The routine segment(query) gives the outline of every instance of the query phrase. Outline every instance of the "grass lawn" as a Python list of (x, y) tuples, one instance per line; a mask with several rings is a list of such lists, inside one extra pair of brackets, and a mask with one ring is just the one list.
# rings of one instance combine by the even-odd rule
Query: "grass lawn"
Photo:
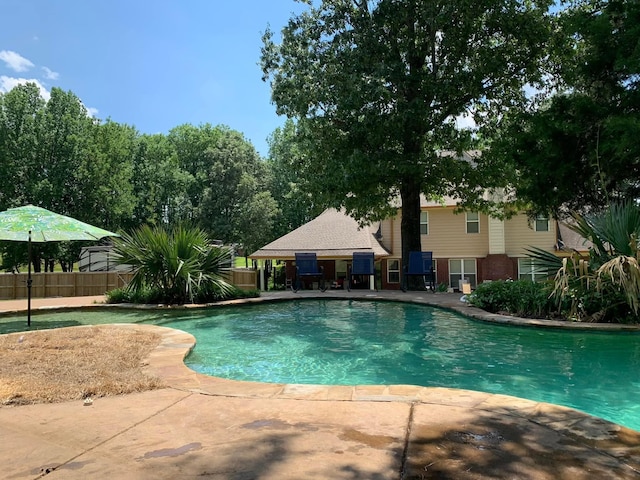
[(248, 266), (250, 269), (252, 266), (252, 260), (250, 259), (249, 258), (246, 262), (248, 263), (245, 263), (245, 257), (242, 257), (238, 256), (234, 258), (234, 267), (239, 268), (244, 268)]

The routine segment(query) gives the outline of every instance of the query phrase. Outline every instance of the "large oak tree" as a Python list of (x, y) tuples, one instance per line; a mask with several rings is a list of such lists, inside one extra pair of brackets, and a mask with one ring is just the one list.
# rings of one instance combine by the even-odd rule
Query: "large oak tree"
[(549, 1), (488, 0), (325, 0), (321, 2), (306, 1), (308, 9), (290, 19), (278, 40), (270, 30), (265, 33), (261, 61), (265, 80), (270, 80), (273, 100), (279, 113), (296, 120), (305, 154), (299, 166), (300, 185), (326, 205), (346, 208), (347, 212), (365, 222), (394, 214), (400, 198), (402, 210), (402, 256), (405, 265), (410, 251), (421, 249), (419, 218), (421, 193), (430, 197), (451, 194), (465, 196), (483, 191), (471, 166), (453, 156), (440, 155), (443, 150), (462, 151), (470, 146), (471, 135), (457, 127), (456, 117), (471, 113), (479, 124), (495, 120), (507, 110), (524, 102), (523, 85), (538, 79), (539, 61), (545, 54), (550, 25), (548, 13)]

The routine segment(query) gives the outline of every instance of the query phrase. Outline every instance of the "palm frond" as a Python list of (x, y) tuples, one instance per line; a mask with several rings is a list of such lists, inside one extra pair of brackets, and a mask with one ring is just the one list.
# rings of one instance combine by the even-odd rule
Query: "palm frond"
[(530, 259), (532, 259), (537, 270), (546, 272), (548, 276), (553, 276), (562, 266), (562, 259), (553, 253), (538, 247), (531, 247), (526, 250)]
[(640, 297), (640, 265), (635, 257), (620, 255), (603, 264), (597, 271), (597, 285), (599, 290), (602, 291), (606, 285), (605, 279), (609, 281), (614, 285), (619, 287), (624, 293), (628, 304), (635, 314), (638, 313)]

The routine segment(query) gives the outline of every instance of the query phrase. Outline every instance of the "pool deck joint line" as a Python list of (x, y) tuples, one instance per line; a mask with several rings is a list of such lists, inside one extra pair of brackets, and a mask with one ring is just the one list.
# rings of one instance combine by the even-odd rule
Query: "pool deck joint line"
[[(183, 361), (195, 344), (195, 337), (183, 331), (151, 325), (118, 324), (111, 327), (160, 332), (162, 340), (145, 362), (145, 371), (162, 379), (168, 388), (136, 394), (94, 399), (93, 405), (83, 408), (82, 401), (0, 408), (0, 435), (10, 448), (0, 449), (0, 458), (6, 478), (78, 479), (83, 478), (192, 478), (203, 476), (220, 479), (336, 478), (471, 479), (640, 478), (640, 433), (569, 408), (503, 395), (441, 387), (423, 387), (408, 385), (375, 385), (341, 386), (273, 384), (229, 380), (195, 373)], [(460, 301), (460, 294), (448, 294), (352, 291), (348, 292), (273, 292), (256, 299), (223, 303), (238, 304), (312, 298), (406, 301), (451, 309), (475, 318), (493, 322), (561, 328), (543, 321), (488, 314)], [(102, 297), (77, 297), (62, 299), (35, 299), (34, 309), (101, 307)], [(14, 301), (0, 303), (0, 311), (22, 311)], [(615, 330), (638, 330), (636, 326), (621, 326)], [(593, 329), (592, 323), (577, 328)]]

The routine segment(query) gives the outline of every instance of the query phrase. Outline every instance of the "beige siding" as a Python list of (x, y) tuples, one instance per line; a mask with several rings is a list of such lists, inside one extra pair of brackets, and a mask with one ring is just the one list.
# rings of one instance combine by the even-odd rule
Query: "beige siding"
[(401, 212), (396, 217), (390, 218), (381, 222), (381, 230), (383, 237), (381, 244), (389, 251), (392, 256), (401, 257)]
[[(432, 251), (435, 258), (483, 258), (489, 254), (489, 219), (485, 214), (480, 214), (480, 232), (476, 234), (466, 234), (466, 217), (464, 213), (454, 214), (454, 207), (434, 207), (426, 209), (428, 213), (429, 233), (422, 236), (422, 248), (426, 251)], [(504, 221), (504, 253), (513, 257), (527, 256), (525, 249), (531, 246), (536, 246), (550, 251), (554, 251), (553, 247), (556, 241), (555, 228), (555, 222), (551, 219), (548, 232), (537, 232), (530, 226), (527, 216), (523, 214)], [(393, 257), (401, 257), (401, 210), (397, 216), (382, 222), (383, 244), (390, 252)], [(494, 245), (494, 248), (500, 249), (501, 245)], [(500, 231), (493, 234), (500, 236)]]
[(434, 258), (460, 258), (465, 257), (469, 258), (486, 256), (489, 250), (488, 233), (488, 217), (482, 213), (479, 217), (480, 223), (480, 233), (466, 234), (466, 217), (465, 213), (454, 214), (454, 207), (428, 209), (429, 215), (429, 233), (422, 236), (422, 246), (424, 251), (433, 251)]
[(522, 214), (505, 221), (506, 254), (513, 257), (521, 257), (527, 255), (526, 249), (533, 246), (553, 252), (556, 241), (556, 227), (554, 219), (549, 221), (549, 231), (545, 232), (536, 232), (526, 215)]

